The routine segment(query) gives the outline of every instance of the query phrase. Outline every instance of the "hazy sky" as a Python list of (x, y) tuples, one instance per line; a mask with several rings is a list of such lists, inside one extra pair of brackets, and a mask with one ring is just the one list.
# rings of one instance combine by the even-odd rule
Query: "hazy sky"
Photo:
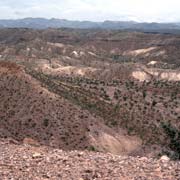
[(5, 19), (12, 18), (14, 19), (28, 17), (42, 17), (51, 18), (53, 17), (62, 19), (79, 20), (90, 20), (94, 21), (115, 20), (132, 20), (136, 21), (159, 22), (169, 22), (180, 21), (180, 0), (0, 0), (0, 19)]

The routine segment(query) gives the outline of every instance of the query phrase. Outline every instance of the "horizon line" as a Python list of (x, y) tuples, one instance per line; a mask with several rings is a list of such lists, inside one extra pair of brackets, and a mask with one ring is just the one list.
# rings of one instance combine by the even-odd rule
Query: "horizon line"
[(25, 17), (23, 18), (9, 18), (5, 19), (3, 18), (1, 19), (0, 17), (0, 21), (5, 21), (12, 20), (16, 21), (17, 20), (34, 19), (38, 19), (53, 20), (53, 19), (60, 20), (71, 21), (76, 22), (74, 21), (83, 22), (87, 22), (100, 23), (109, 22), (107, 21), (112, 22), (126, 22), (137, 23), (141, 23), (154, 24), (152, 23), (161, 24), (173, 24), (180, 23), (179, 21), (169, 22), (164, 22), (152, 21), (150, 22), (146, 21), (142, 21), (126, 20), (112, 20), (108, 19), (103, 21), (83, 20), (74, 20), (62, 18), (63, 19), (54, 17), (49, 18), (43, 17)]

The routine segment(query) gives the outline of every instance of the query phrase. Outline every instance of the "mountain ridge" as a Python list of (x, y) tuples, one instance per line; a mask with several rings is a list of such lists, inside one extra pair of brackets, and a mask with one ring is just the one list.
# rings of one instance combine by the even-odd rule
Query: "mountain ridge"
[(70, 20), (53, 18), (49, 19), (43, 18), (26, 18), (22, 19), (0, 19), (0, 28), (30, 28), (37, 29), (58, 28), (68, 28), (89, 29), (110, 29), (123, 30), (127, 29), (151, 31), (157, 31), (162, 30), (166, 31), (173, 30), (180, 30), (180, 23), (176, 22), (172, 23), (159, 23), (155, 22), (149, 23), (145, 22), (125, 21), (113, 21), (107, 20), (103, 22), (83, 21), (74, 21)]

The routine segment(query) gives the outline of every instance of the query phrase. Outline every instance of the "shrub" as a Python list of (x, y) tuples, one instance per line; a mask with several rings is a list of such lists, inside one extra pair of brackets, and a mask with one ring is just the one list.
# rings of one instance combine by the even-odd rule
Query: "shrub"
[(179, 130), (171, 125), (170, 123), (162, 123), (162, 127), (164, 131), (168, 137), (170, 141), (169, 146), (169, 147), (173, 152), (174, 150), (174, 154), (173, 157), (170, 158), (176, 159), (180, 159), (180, 130)]
[(116, 120), (112, 120), (111, 123), (112, 126), (117, 126), (118, 124)]
[(154, 106), (158, 103), (155, 101), (154, 101), (152, 102), (152, 106)]
[(91, 146), (87, 149), (89, 149), (89, 151), (96, 151), (96, 148), (93, 146)]
[(44, 119), (44, 122), (43, 123), (45, 127), (48, 127), (49, 123), (49, 120), (48, 119)]
[(146, 92), (144, 90), (143, 92), (143, 98), (147, 97), (146, 96)]

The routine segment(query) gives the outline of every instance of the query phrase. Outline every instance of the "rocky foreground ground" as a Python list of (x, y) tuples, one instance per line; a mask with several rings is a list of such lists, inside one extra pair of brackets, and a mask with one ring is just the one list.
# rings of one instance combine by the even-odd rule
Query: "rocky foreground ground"
[(104, 154), (96, 152), (83, 152), (77, 151), (65, 152), (61, 150), (55, 149), (51, 149), (47, 147), (42, 147), (38, 146), (34, 147), (26, 144), (22, 145), (15, 142), (1, 140), (0, 145), (0, 179), (3, 180), (45, 180), (49, 179), (54, 180), (97, 180), (95, 179), (104, 180), (121, 180), (138, 179), (144, 180), (148, 179), (157, 180), (162, 179), (167, 180), (171, 180), (180, 179), (180, 162), (174, 162), (167, 159), (161, 160), (150, 159), (143, 157), (139, 157), (117, 156), (110, 154)]

